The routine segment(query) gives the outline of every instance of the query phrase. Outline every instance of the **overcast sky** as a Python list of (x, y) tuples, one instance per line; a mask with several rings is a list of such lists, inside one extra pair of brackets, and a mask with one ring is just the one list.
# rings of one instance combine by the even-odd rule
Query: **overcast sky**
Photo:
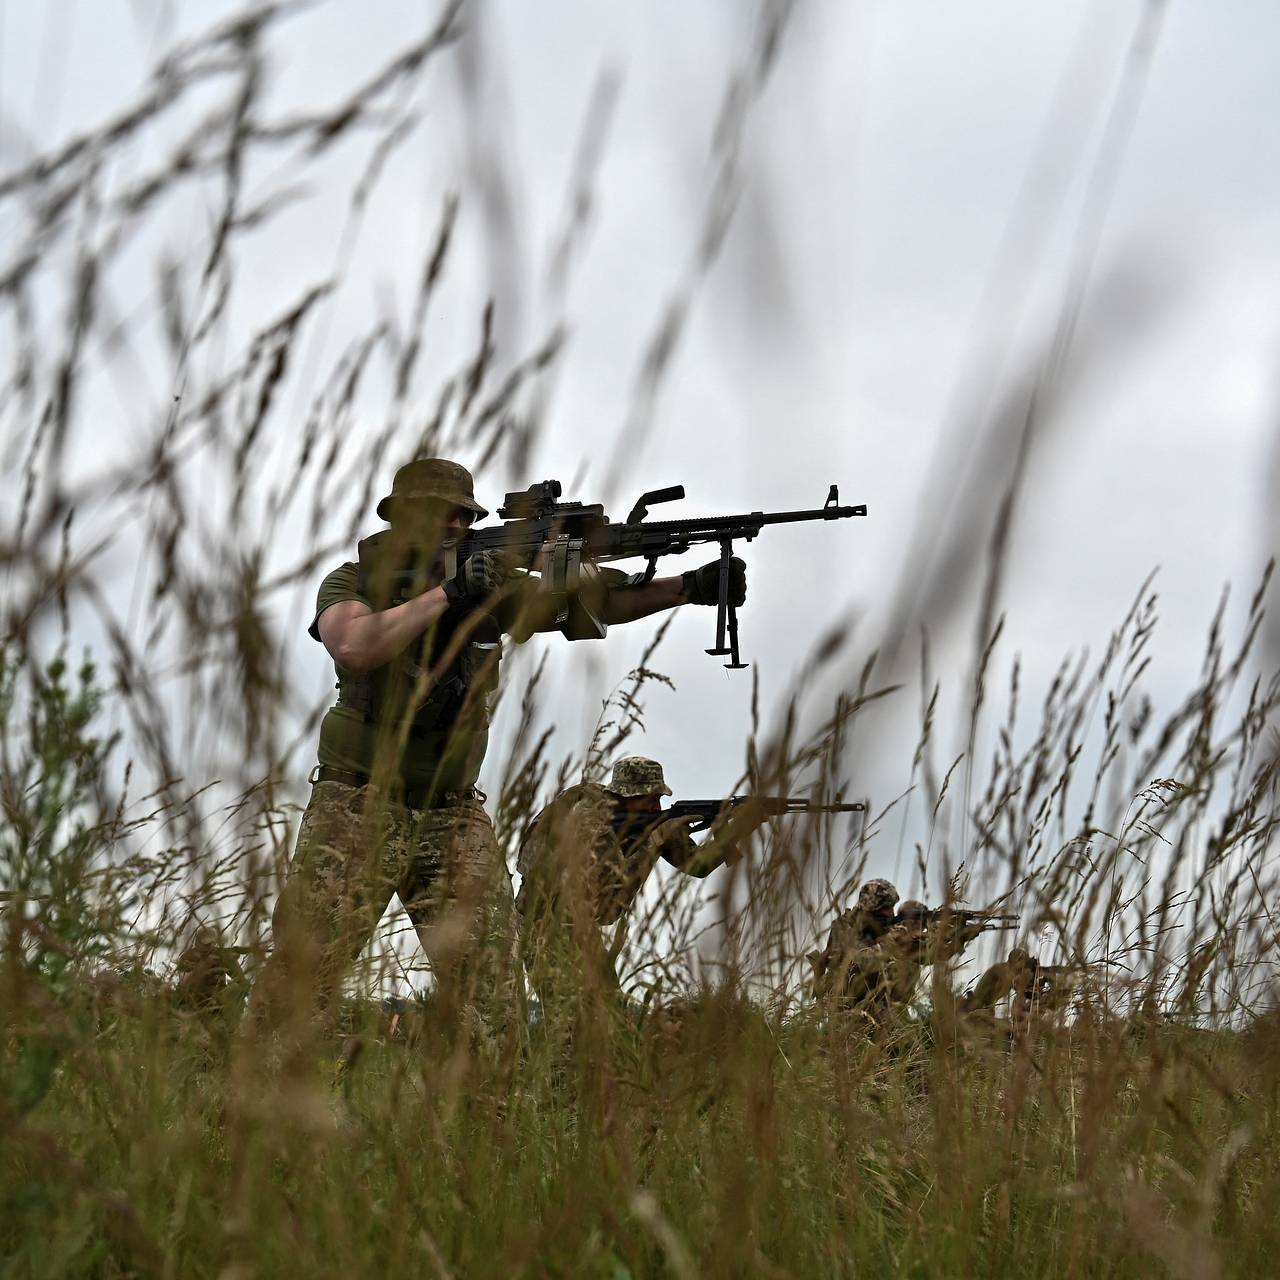
[[(747, 117), (741, 156), (742, 195), (722, 251), (702, 280), (688, 285), (713, 180), (712, 134), (728, 78), (751, 51), (753, 7), (739, 1), (621, 5), (511, 1), (470, 6), (466, 38), (426, 75), (421, 124), (389, 160), (353, 247), (340, 249), (350, 190), (366, 163), (367, 144), (337, 146), (307, 170), (250, 174), (257, 199), (303, 180), (306, 195), (236, 249), (237, 284), (226, 343), (234, 349), (312, 283), (343, 267), (341, 292), (307, 340), (288, 393), (294, 422), (345, 344), (389, 310), (406, 315), (446, 192), (462, 193), (458, 248), (431, 317), (427, 358), (442, 377), (475, 348), (484, 297), (496, 296), (500, 361), (514, 364), (563, 316), (572, 336), (550, 391), (547, 430), (526, 473), (501, 465), (480, 476), (481, 498), (495, 508), (505, 487), (557, 475), (581, 498), (625, 508), (643, 487), (684, 483), (688, 499), (663, 514), (819, 506), (834, 481), (844, 501), (868, 503), (868, 520), (778, 531), (747, 548), (751, 600), (742, 613), (743, 656), (756, 667), (766, 708), (780, 704), (810, 643), (847, 610), (858, 616), (858, 662), (901, 591), (913, 540), (965, 481), (976, 425), (1047, 341), (1076, 251), (1098, 156), (1144, 6), (1132, 2), (800, 3), (786, 27), (776, 67)], [(1266, 1), (1173, 2), (1162, 17), (1083, 304), (1079, 352), (1050, 433), (1033, 455), (1006, 586), (1007, 655), (1021, 651), (1033, 690), (1072, 648), (1099, 647), (1156, 565), (1164, 619), (1147, 683), (1157, 702), (1172, 700), (1197, 669), (1207, 623), (1224, 581), (1248, 595), (1267, 556), (1280, 309), (1279, 6)], [(5, 172), (115, 113), (136, 97), (158, 55), (232, 6), (0, 0), (0, 148)], [(677, 795), (718, 795), (739, 776), (748, 726), (751, 672), (728, 673), (706, 654), (714, 615), (683, 609), (657, 661), (678, 687), (653, 693), (644, 750), (663, 759)], [(320, 3), (272, 30), (268, 102), (277, 116), (338, 102), (434, 19), (438, 4)], [(129, 363), (116, 360), (77, 429), (86, 461), (141, 440), (171, 399), (172, 369), (144, 338)], [(580, 753), (600, 696), (633, 666), (653, 628), (643, 623), (596, 646), (550, 640), (559, 750)], [(156, 305), (153, 263), (162, 253), (195, 262), (210, 236), (213, 201), (198, 189), (158, 211), (114, 284), (116, 303), (143, 327)], [(612, 104), (588, 227), (561, 304), (546, 279), (592, 94)], [(623, 438), (643, 354), (670, 300), (689, 290), (688, 325), (643, 437)], [(313, 584), (278, 603), (273, 620), (292, 640), (291, 681), (319, 704), (333, 677), (322, 649), (304, 636)], [(214, 98), (196, 95), (189, 110), (139, 138), (106, 180), (122, 188), (156, 162)], [(972, 615), (959, 609), (939, 639), (939, 676), (962, 682)], [(861, 760), (851, 791), (884, 795), (904, 781), (908, 759)], [(378, 417), (377, 395), (351, 428), (350, 466)], [(297, 443), (285, 431), (274, 445), (282, 469)], [(901, 725), (914, 725), (915, 693), (899, 705)], [(945, 553), (943, 522), (922, 549)]]

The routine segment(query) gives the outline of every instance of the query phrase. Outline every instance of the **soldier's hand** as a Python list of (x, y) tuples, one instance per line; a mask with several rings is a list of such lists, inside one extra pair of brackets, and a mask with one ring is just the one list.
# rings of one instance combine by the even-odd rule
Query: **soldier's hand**
[(441, 585), (451, 605), (461, 602), (473, 605), (482, 603), (491, 597), (503, 587), (510, 577), (510, 569), (500, 555), (491, 551), (478, 551), (460, 565), (453, 578), (445, 580)]
[(682, 827), (691, 832), (707, 826), (706, 818), (698, 814), (685, 814), (672, 817), (666, 820), (663, 825), (673, 829)]
[[(695, 605), (717, 606), (719, 598), (720, 560), (715, 560), (695, 570), (686, 571), (682, 576), (682, 585), (686, 601)], [(735, 607), (744, 604), (746, 596), (746, 564), (740, 557), (734, 556), (730, 559), (729, 582), (729, 600)]]

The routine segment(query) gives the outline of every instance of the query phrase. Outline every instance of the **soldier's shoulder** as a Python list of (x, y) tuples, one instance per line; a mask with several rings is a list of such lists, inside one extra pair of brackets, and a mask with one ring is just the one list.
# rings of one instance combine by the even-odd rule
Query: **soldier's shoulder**
[(558, 807), (568, 807), (583, 801), (595, 801), (608, 794), (599, 784), (589, 781), (583, 781), (567, 786), (558, 792), (547, 808)]
[(339, 564), (327, 572), (321, 582), (321, 590), (330, 585), (349, 585), (354, 588), (358, 584), (359, 574), (359, 565), (357, 561), (348, 560)]
[(533, 825), (545, 827), (547, 823), (564, 817), (572, 813), (586, 812), (606, 803), (608, 799), (608, 793), (597, 784), (590, 782), (581, 782), (572, 785), (559, 792), (537, 815)]
[(320, 616), (332, 605), (353, 600), (373, 607), (360, 590), (359, 565), (353, 561), (347, 561), (332, 569), (322, 580), (317, 591), (316, 608), (309, 632), (316, 639), (320, 639), (318, 625)]
[(566, 812), (571, 812), (581, 818), (596, 817), (605, 818), (616, 806), (616, 798), (597, 782), (585, 781), (574, 785), (562, 793), (561, 800)]

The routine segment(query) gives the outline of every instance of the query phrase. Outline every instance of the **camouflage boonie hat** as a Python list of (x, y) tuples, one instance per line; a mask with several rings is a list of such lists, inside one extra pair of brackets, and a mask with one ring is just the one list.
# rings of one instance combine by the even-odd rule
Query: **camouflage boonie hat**
[(858, 909), (867, 912), (877, 914), (892, 912), (898, 900), (898, 890), (886, 879), (872, 879), (861, 887), (857, 902)]
[(629, 797), (673, 794), (666, 782), (660, 762), (644, 757), (633, 756), (620, 759), (615, 763), (610, 780), (605, 789), (618, 796)]
[(465, 467), (447, 459), (416, 459), (398, 469), (393, 479), (392, 492), (379, 502), (376, 511), (380, 519), (389, 520), (394, 504), (437, 500), (470, 510), (479, 518), (483, 518), (490, 513), (475, 501), (473, 476)]

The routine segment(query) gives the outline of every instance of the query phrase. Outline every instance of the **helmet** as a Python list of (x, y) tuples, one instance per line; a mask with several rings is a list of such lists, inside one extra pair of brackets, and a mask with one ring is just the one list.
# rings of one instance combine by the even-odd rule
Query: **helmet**
[(857, 906), (860, 911), (876, 914), (886, 914), (892, 912), (898, 899), (898, 891), (889, 881), (882, 879), (873, 879), (863, 884), (858, 895)]
[(621, 758), (615, 763), (610, 780), (605, 789), (613, 794), (624, 797), (663, 795), (671, 796), (672, 792), (665, 780), (661, 763), (651, 759), (637, 756)]
[(379, 517), (388, 521), (397, 505), (433, 500), (441, 501), (465, 508), (481, 519), (490, 514), (474, 499), (474, 482), (471, 473), (459, 464), (445, 459), (429, 458), (414, 460), (399, 468), (393, 479), (392, 492), (379, 502), (376, 510)]
[(1013, 948), (1008, 955), (1008, 964), (1018, 967), (1027, 966), (1030, 962), (1030, 955), (1026, 950), (1019, 948)]
[(904, 900), (898, 908), (898, 914), (904, 917), (923, 919), (929, 915), (929, 909), (926, 904), (918, 900)]

